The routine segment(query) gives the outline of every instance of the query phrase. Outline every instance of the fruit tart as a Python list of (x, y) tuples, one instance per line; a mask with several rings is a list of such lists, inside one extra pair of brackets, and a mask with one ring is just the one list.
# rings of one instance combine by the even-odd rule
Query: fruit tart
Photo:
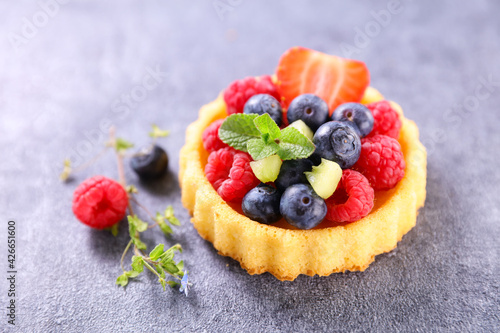
[(364, 63), (335, 56), (300, 47), (294, 47), (283, 53), (274, 76), (250, 77), (233, 82), (217, 99), (201, 108), (198, 119), (187, 128), (185, 145), (180, 154), (180, 179), (183, 203), (192, 216), (192, 222), (201, 236), (212, 243), (219, 253), (237, 260), (251, 274), (270, 273), (280, 280), (294, 280), (299, 274), (324, 276), (337, 272), (365, 270), (378, 254), (390, 251), (415, 224), (418, 211), (424, 204), (426, 193), (426, 150), (420, 142), (417, 125), (405, 117), (399, 104), (387, 100), (375, 89), (369, 86), (369, 71)]

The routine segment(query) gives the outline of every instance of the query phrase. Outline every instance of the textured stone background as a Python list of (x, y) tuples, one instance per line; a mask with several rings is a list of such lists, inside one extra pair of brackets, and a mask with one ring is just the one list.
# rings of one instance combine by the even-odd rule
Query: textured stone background
[[(6, 271), (6, 222), (15, 219), (18, 233), (17, 325), (14, 329), (6, 324), (6, 280), (0, 273), (0, 330), (27, 332), (99, 332), (180, 331), (184, 332), (327, 331), (500, 331), (499, 275), (500, 193), (499, 155), (500, 93), (499, 1), (400, 1), (388, 24), (376, 23), (374, 12), (387, 11), (387, 1), (275, 1), (159, 1), (64, 1), (47, 16), (41, 6), (52, 1), (1, 1), (0, 40), (0, 233), (1, 271)], [(337, 274), (324, 278), (300, 276), (295, 282), (280, 282), (270, 275), (250, 276), (235, 261), (222, 257), (195, 233), (181, 204), (177, 179), (179, 150), (183, 144), (185, 127), (197, 118), (198, 107), (211, 100), (234, 79), (273, 72), (281, 53), (291, 46), (299, 45), (346, 56), (346, 44), (351, 45), (352, 57), (367, 62), (372, 74), (372, 84), (403, 106), (408, 117), (416, 121), (429, 152), (428, 199), (415, 228), (404, 237), (395, 251), (381, 256), (363, 273)], [(61, 184), (57, 178), (63, 159), (68, 156), (80, 163), (99, 151), (105, 137), (98, 127), (108, 120), (118, 126), (118, 134), (139, 144), (146, 143), (149, 125), (154, 122), (171, 130), (173, 135), (163, 142), (171, 157), (171, 173), (158, 184), (142, 184), (127, 170), (128, 180), (139, 188), (141, 201), (156, 211), (172, 203), (183, 224), (168, 243), (181, 242), (194, 287), (187, 298), (172, 290), (163, 291), (150, 274), (145, 274), (123, 291), (113, 284), (120, 271), (119, 257), (128, 239), (124, 225), (117, 239), (105, 232), (95, 232), (74, 220), (70, 202), (75, 186), (86, 177), (96, 174), (118, 177), (112, 155), (105, 158), (67, 184)], [(150, 68), (165, 72), (160, 84), (127, 109), (121, 102), (121, 96), (139, 90)], [(160, 232), (149, 232), (145, 237), (149, 244), (165, 241)], [(489, 79), (497, 83), (484, 85)]]

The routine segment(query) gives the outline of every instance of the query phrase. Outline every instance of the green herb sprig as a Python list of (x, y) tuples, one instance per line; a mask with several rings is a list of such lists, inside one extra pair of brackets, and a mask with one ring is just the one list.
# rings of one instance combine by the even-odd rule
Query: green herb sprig
[[(129, 194), (128, 207), (129, 215), (127, 216), (130, 239), (121, 256), (120, 264), (123, 273), (116, 280), (116, 284), (123, 287), (127, 286), (130, 279), (135, 278), (141, 274), (146, 268), (158, 277), (158, 281), (165, 291), (167, 285), (173, 288), (177, 288), (187, 295), (189, 287), (193, 284), (189, 282), (188, 272), (184, 266), (184, 262), (175, 260), (175, 254), (182, 252), (181, 244), (176, 244), (167, 249), (163, 243), (157, 245), (149, 254), (145, 253), (147, 246), (141, 239), (141, 234), (157, 226), (167, 236), (173, 234), (172, 226), (181, 226), (179, 219), (175, 216), (173, 207), (169, 205), (162, 214), (158, 212), (154, 215), (135, 198), (138, 193), (136, 186), (126, 184), (123, 160), (126, 156), (126, 152), (134, 146), (130, 141), (115, 137), (115, 128), (110, 128), (110, 140), (106, 144), (106, 148), (113, 148), (117, 158), (119, 181)], [(78, 169), (72, 169), (69, 160), (64, 160), (64, 167), (59, 179), (66, 181), (75, 171), (79, 171), (89, 166), (102, 156), (106, 149), (89, 163)], [(169, 136), (169, 132), (155, 125), (149, 134), (153, 139), (153, 145), (158, 138)], [(132, 203), (143, 210), (153, 223), (148, 223), (135, 214)], [(126, 255), (132, 248), (133, 254), (129, 271), (125, 269), (124, 262)], [(118, 223), (108, 229), (115, 237), (118, 233)]]
[(259, 160), (276, 154), (283, 160), (287, 160), (307, 158), (314, 152), (315, 146), (305, 135), (295, 128), (291, 127), (287, 127), (281, 130), (267, 113), (262, 115), (250, 114), (234, 114), (230, 116), (224, 121), (219, 130), (219, 135), (222, 141), (235, 149), (247, 152), (251, 155), (254, 160)]

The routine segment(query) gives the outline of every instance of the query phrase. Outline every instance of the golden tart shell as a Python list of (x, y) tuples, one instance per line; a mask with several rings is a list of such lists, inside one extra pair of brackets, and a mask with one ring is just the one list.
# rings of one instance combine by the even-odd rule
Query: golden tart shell
[[(219, 253), (239, 261), (242, 267), (252, 274), (270, 273), (280, 280), (293, 280), (300, 274), (325, 276), (337, 272), (365, 270), (378, 254), (391, 251), (408, 231), (415, 225), (419, 207), (424, 205), (426, 194), (426, 171), (427, 155), (424, 147), (419, 140), (418, 128), (414, 122), (405, 118), (400, 106), (391, 101), (392, 106), (400, 113), (403, 124), (399, 140), (405, 157), (406, 165), (405, 177), (390, 191), (376, 192), (374, 209), (368, 216), (356, 222), (345, 225), (334, 225), (325, 221), (313, 230), (301, 230), (295, 229), (283, 221), (273, 225), (264, 225), (249, 219), (241, 213), (241, 209), (222, 200), (205, 176), (204, 169), (208, 156), (202, 144), (202, 131), (215, 120), (227, 117), (224, 100), (220, 95), (216, 100), (200, 108), (199, 119), (188, 127), (186, 134), (186, 142), (180, 153), (180, 167), (179, 178), (182, 191), (182, 202), (192, 216), (191, 221), (201, 236), (212, 243)], [(383, 99), (383, 96), (375, 89), (369, 86), (361, 102), (368, 103)]]

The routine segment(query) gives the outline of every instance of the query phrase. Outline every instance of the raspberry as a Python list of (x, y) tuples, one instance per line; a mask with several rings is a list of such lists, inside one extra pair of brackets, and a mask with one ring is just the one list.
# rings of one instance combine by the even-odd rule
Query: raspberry
[(374, 119), (374, 125), (373, 129), (368, 136), (381, 135), (386, 135), (395, 139), (399, 139), (399, 135), (402, 125), (402, 123), (397, 112), (391, 107), (390, 103), (384, 100), (384, 101), (375, 102), (367, 105), (368, 109), (370, 109), (373, 115)]
[(102, 176), (96, 176), (82, 182), (76, 189), (73, 196), (73, 204), (72, 208), (75, 215), (81, 222), (93, 228), (100, 229), (111, 227), (125, 217), (126, 210), (128, 203), (128, 197), (126, 191), (118, 182)]
[(248, 191), (258, 185), (259, 181), (254, 175), (250, 166), (251, 158), (247, 153), (238, 151), (230, 147), (217, 150), (211, 153), (208, 158), (208, 162), (205, 168), (205, 173), (207, 178), (224, 201), (232, 201), (238, 199), (242, 199)]
[(220, 127), (224, 121), (224, 119), (220, 119), (213, 122), (205, 129), (202, 135), (203, 144), (205, 148), (208, 152), (212, 152), (229, 146), (223, 142), (219, 137), (218, 132)]
[(372, 186), (375, 190), (385, 190), (392, 189), (404, 177), (406, 164), (404, 158), (399, 142), (395, 139), (385, 135), (376, 135), (361, 139), (362, 146), (361, 151), (361, 155), (357, 163), (353, 167), (353, 169), (360, 171), (369, 181)]
[(359, 220), (370, 213), (374, 205), (374, 191), (365, 177), (360, 172), (348, 169), (343, 171), (342, 177), (336, 190), (332, 196), (326, 200), (328, 210), (325, 218), (331, 221), (349, 223)]
[(242, 113), (246, 102), (251, 97), (257, 94), (268, 94), (273, 96), (279, 101), (281, 100), (277, 88), (272, 81), (271, 77), (267, 75), (257, 78), (253, 77), (249, 77), (232, 82), (224, 92), (224, 97), (227, 107), (227, 114), (230, 115), (236, 113)]

